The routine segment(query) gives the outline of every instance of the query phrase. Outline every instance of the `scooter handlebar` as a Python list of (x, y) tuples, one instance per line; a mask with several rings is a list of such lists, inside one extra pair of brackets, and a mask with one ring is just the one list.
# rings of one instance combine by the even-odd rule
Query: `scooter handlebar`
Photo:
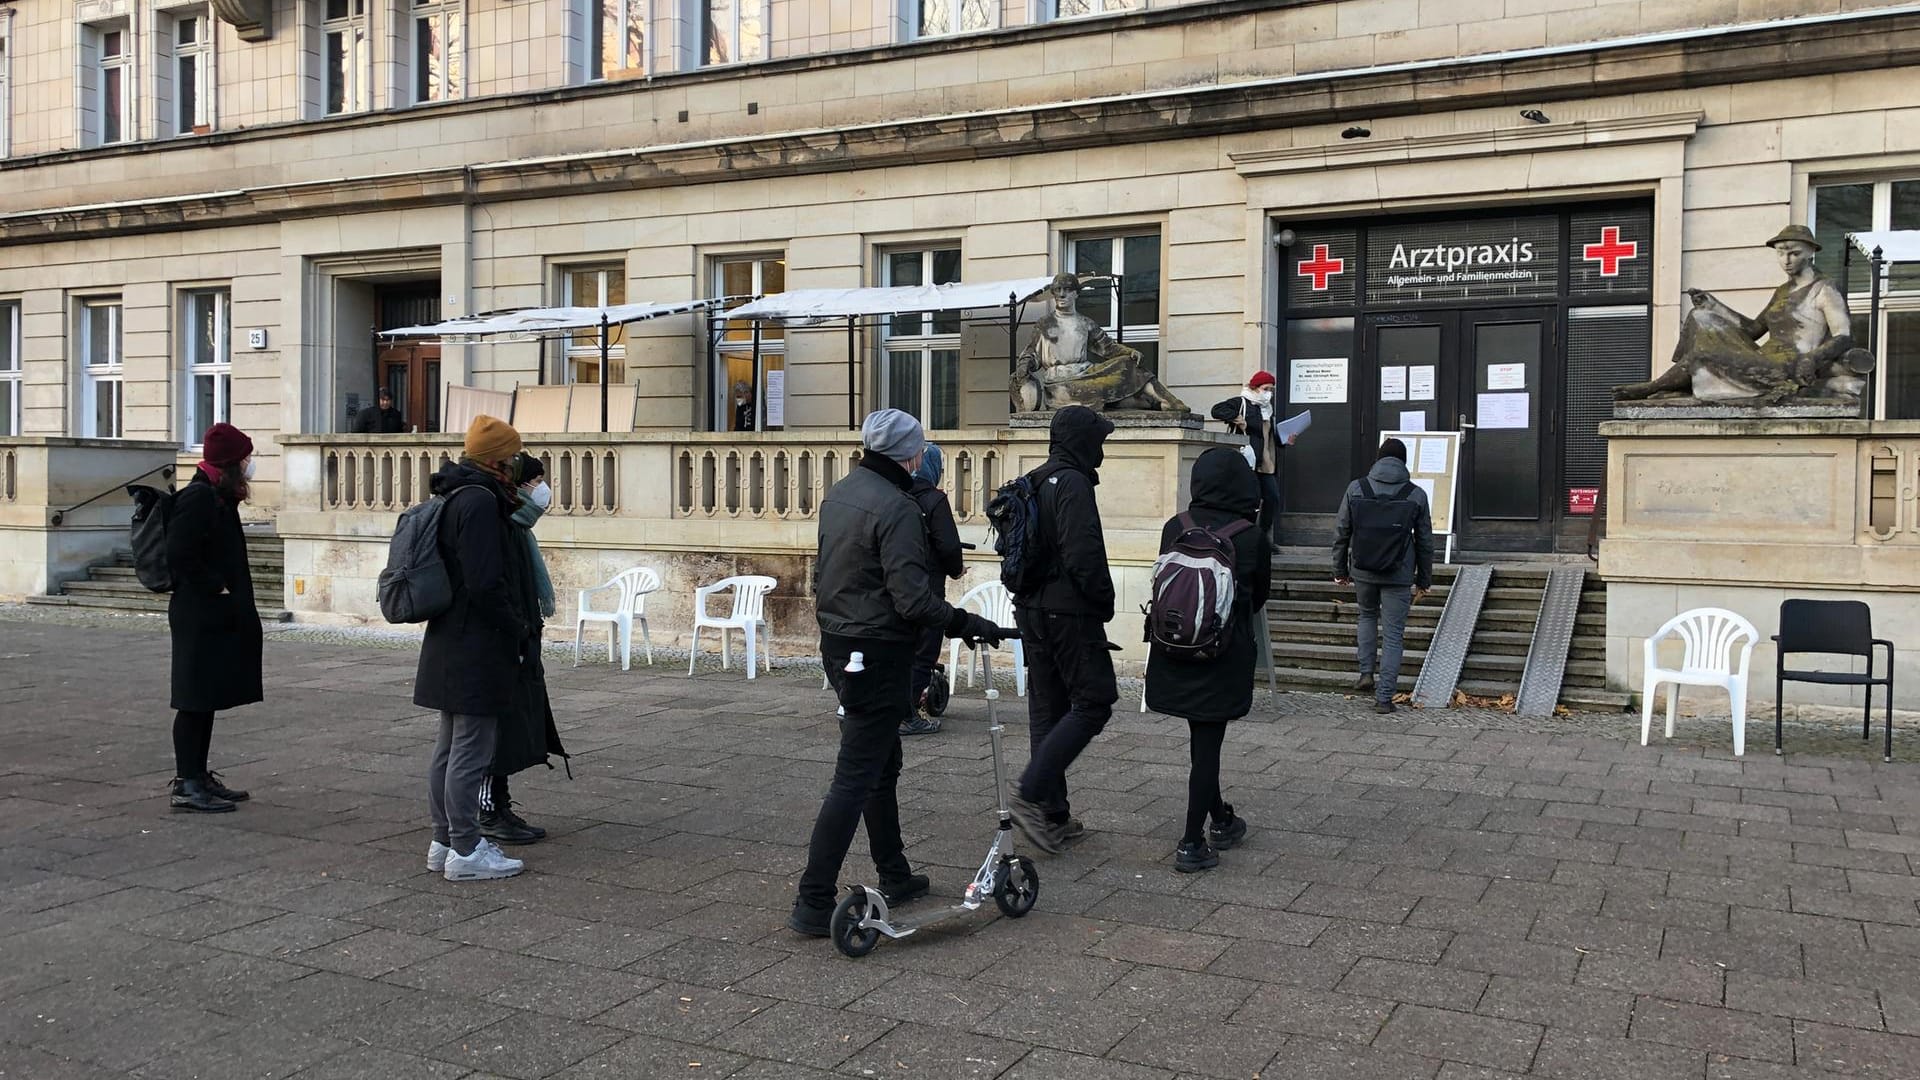
[[(996, 627), (996, 638), (1001, 642), (1020, 639), (1021, 635), (1017, 628), (1007, 627)], [(961, 639), (971, 648), (977, 648), (986, 641), (982, 638), (969, 637)]]

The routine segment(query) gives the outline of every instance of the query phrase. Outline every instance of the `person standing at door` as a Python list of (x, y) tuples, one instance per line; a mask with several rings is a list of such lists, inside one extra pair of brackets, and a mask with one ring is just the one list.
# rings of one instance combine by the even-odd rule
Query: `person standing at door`
[(374, 434), (403, 433), (406, 429), (404, 417), (394, 405), (392, 394), (388, 388), (382, 387), (378, 390), (376, 408), (362, 408), (355, 417), (353, 433)]
[[(1433, 544), (1430, 512), (1425, 490), (1412, 483), (1406, 463), (1407, 449), (1402, 440), (1389, 438), (1381, 444), (1376, 461), (1364, 478), (1354, 481), (1347, 489), (1338, 512), (1333, 553), (1335, 583), (1355, 588), (1359, 611), (1357, 638), (1358, 679), (1353, 687), (1358, 692), (1374, 691), (1376, 713), (1392, 714), (1403, 654), (1405, 625), (1411, 605), (1431, 589)], [(1380, 652), (1376, 676), (1376, 648)]]
[(203, 458), (189, 483), (174, 498), (166, 532), (166, 560), (175, 584), (167, 603), (171, 642), (171, 707), (176, 710), (173, 732), (177, 774), (170, 788), (173, 811), (207, 813), (232, 812), (250, 793), (228, 788), (209, 769), (208, 760), (215, 713), (262, 700), (262, 634), (238, 508), (248, 497), (253, 467), (253, 442), (244, 432), (224, 422), (214, 424), (203, 435)]
[(1270, 371), (1260, 370), (1251, 376), (1241, 394), (1216, 404), (1211, 411), (1212, 417), (1226, 423), (1230, 429), (1247, 436), (1254, 456), (1253, 464), (1260, 493), (1258, 524), (1262, 533), (1278, 544), (1277, 525), (1281, 496), (1278, 468), (1280, 450), (1293, 443), (1294, 437), (1279, 438), (1275, 430), (1273, 400), (1276, 378)]

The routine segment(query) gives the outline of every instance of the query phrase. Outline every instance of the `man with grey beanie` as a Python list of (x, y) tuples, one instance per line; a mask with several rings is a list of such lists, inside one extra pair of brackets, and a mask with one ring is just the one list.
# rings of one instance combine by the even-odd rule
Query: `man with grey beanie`
[(820, 504), (813, 586), (823, 662), (843, 708), (840, 749), (833, 779), (815, 823), (789, 926), (803, 935), (828, 936), (838, 876), (858, 825), (864, 816), (881, 890), (891, 905), (926, 895), (929, 879), (911, 872), (901, 836), (896, 788), (903, 758), (897, 726), (911, 713), (911, 664), (921, 627), (939, 627), (946, 636), (998, 643), (1001, 631), (993, 623), (942, 601), (931, 587), (932, 559), (918, 505), (908, 496), (912, 472), (920, 463), (926, 442), (920, 421), (896, 409), (883, 409), (868, 415), (862, 429), (863, 452), (857, 465), (827, 493)]

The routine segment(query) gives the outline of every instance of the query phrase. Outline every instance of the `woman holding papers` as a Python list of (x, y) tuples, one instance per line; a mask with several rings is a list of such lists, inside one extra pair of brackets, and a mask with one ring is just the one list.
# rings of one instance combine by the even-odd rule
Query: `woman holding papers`
[(1247, 435), (1254, 457), (1253, 464), (1260, 491), (1258, 525), (1262, 532), (1278, 544), (1276, 526), (1281, 497), (1278, 473), (1279, 451), (1295, 441), (1298, 432), (1287, 433), (1276, 431), (1272, 405), (1275, 377), (1270, 371), (1260, 370), (1252, 375), (1240, 395), (1216, 404), (1211, 411), (1212, 418), (1225, 422), (1231, 430)]

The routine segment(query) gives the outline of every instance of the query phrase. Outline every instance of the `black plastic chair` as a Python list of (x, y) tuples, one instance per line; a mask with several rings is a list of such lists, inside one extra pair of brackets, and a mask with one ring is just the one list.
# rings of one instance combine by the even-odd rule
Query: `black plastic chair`
[[(1819, 684), (1866, 687), (1863, 713), (1863, 740), (1870, 738), (1872, 686), (1881, 685), (1887, 688), (1884, 761), (1892, 762), (1892, 728), (1894, 645), (1889, 641), (1872, 637), (1870, 607), (1862, 601), (1824, 601), (1793, 599), (1783, 601), (1779, 615), (1780, 633), (1771, 638), (1777, 645), (1776, 670), (1776, 754), (1782, 754), (1782, 700), (1785, 681)], [(1786, 665), (1790, 653), (1812, 653), (1866, 658), (1865, 673), (1791, 670)], [(1876, 646), (1886, 648), (1885, 676), (1876, 678), (1873, 673)]]

